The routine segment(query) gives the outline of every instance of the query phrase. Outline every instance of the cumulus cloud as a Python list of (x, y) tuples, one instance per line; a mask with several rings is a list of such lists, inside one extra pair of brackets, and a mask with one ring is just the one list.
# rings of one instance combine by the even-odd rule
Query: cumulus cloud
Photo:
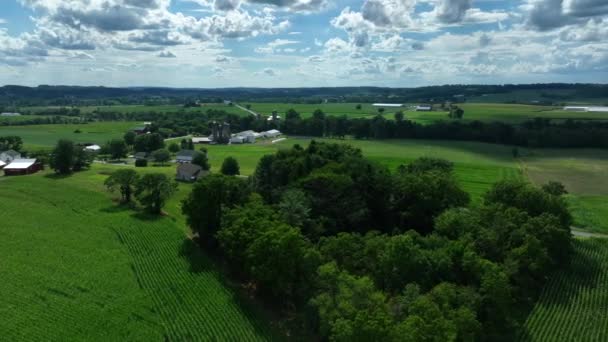
[(441, 22), (446, 23), (453, 23), (460, 22), (464, 19), (466, 11), (472, 7), (472, 0), (441, 0), (439, 4), (436, 8), (436, 13), (437, 17)]
[[(259, 47), (255, 49), (255, 52), (259, 53), (268, 54), (279, 52), (277, 48), (284, 46), (296, 44), (300, 43), (299, 41), (286, 39), (275, 39), (267, 44), (266, 46)], [(285, 50), (284, 48), (283, 51)]]
[(569, 25), (585, 23), (589, 18), (597, 18), (602, 17), (608, 14), (608, 2), (605, 0), (527, 0), (527, 2), (522, 6), (527, 13), (526, 22), (528, 26), (541, 31), (550, 30)]
[(162, 58), (176, 58), (177, 56), (173, 53), (170, 51), (163, 51), (156, 55), (159, 57)]
[(262, 71), (254, 73), (256, 74), (254, 75), (260, 75), (264, 76), (273, 77), (278, 76), (278, 71), (272, 68), (264, 68)]

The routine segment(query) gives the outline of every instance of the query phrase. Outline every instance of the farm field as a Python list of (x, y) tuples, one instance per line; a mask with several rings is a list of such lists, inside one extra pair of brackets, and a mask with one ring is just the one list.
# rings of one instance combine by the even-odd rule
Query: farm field
[(524, 166), (524, 174), (536, 184), (543, 184), (551, 180), (562, 182), (571, 195), (568, 197), (575, 220), (575, 226), (599, 232), (608, 233), (608, 184), (606, 180), (608, 176), (608, 151), (596, 149), (545, 149), (541, 150), (533, 150), (522, 159)]
[(606, 341), (608, 337), (608, 317), (605, 312), (608, 304), (608, 239), (574, 239), (574, 256), (570, 265), (552, 275), (541, 296), (525, 322), (521, 341)]
[[(608, 113), (589, 113), (567, 112), (558, 107), (534, 105), (487, 103), (462, 103), (456, 104), (465, 110), (464, 120), (495, 121), (518, 123), (538, 117), (561, 120), (570, 118), (579, 119), (608, 120)], [(276, 109), (281, 116), (292, 107), (305, 118), (311, 116), (316, 109), (322, 109), (327, 115), (336, 116), (345, 115), (350, 118), (372, 118), (378, 114), (378, 108), (368, 104), (362, 104), (362, 109), (356, 110), (357, 103), (300, 104), (270, 103), (251, 103), (252, 110), (267, 115)], [(439, 109), (429, 112), (418, 112), (410, 108), (416, 104), (407, 104), (402, 108), (385, 108), (384, 116), (389, 119), (393, 119), (394, 113), (399, 110), (403, 111), (407, 119), (422, 123), (430, 123), (441, 120), (449, 120), (447, 111), (443, 111)]]
[[(464, 120), (497, 121), (516, 123), (539, 117), (560, 120), (571, 118), (576, 119), (608, 120), (608, 113), (565, 112), (558, 107), (536, 105), (485, 103), (462, 103), (457, 105), (465, 110)], [(315, 110), (320, 109), (329, 116), (340, 116), (345, 115), (350, 118), (372, 118), (378, 114), (378, 108), (369, 103), (361, 104), (362, 109), (356, 109), (357, 103), (294, 104), (290, 103), (266, 103), (244, 102), (239, 104), (245, 106), (250, 103), (252, 111), (265, 115), (270, 115), (275, 109), (282, 117), (291, 108), (295, 109), (304, 118), (311, 117)], [(201, 107), (184, 108), (180, 105), (157, 105), (153, 106), (141, 105), (86, 106), (78, 107), (83, 114), (89, 114), (93, 111), (131, 113), (187, 113), (198, 112), (203, 113), (210, 109), (217, 110), (223, 110), (229, 113), (241, 116), (251, 115), (249, 113), (235, 106), (220, 104), (205, 104)], [(430, 123), (440, 120), (449, 120), (447, 112), (439, 109), (429, 112), (417, 112), (411, 108), (416, 104), (408, 104), (401, 108), (385, 108), (384, 116), (389, 119), (393, 119), (394, 113), (399, 110), (403, 111), (407, 119), (422, 123)], [(20, 110), (34, 113), (43, 111), (47, 109), (57, 109), (61, 107), (25, 107)]]
[(177, 209), (179, 201), (187, 192), (189, 185), (180, 183), (180, 191), (167, 206), (168, 217), (152, 218), (116, 205), (102, 187), (105, 175), (117, 167), (95, 165), (91, 170), (63, 178), (41, 174), (15, 178), (0, 178), (3, 194), (11, 194), (11, 201), (0, 201), (0, 213), (4, 220), (0, 228), (0, 258), (2, 262), (0, 269), (0, 308), (2, 339), (13, 341), (52, 340), (135, 340), (142, 341), (181, 340), (230, 340), (249, 341), (274, 339), (273, 331), (267, 321), (228, 286), (214, 265), (186, 238), (183, 221)]
[[(122, 138), (128, 130), (142, 122), (96, 122), (96, 123), (60, 125), (59, 124), (45, 125), (11, 126), (0, 126), (0, 136), (9, 135), (16, 135), (22, 138), (27, 148), (50, 147), (54, 146), (58, 140), (64, 138), (72, 140), (75, 142), (86, 142), (102, 144), (113, 138)], [(79, 129), (82, 133), (74, 133)]]
[[(229, 113), (240, 115), (245, 115), (246, 113), (236, 107), (217, 103), (213, 103), (211, 104), (204, 104), (200, 107), (193, 107), (185, 108), (181, 105), (119, 105), (97, 106), (78, 106), (77, 108), (84, 114), (89, 114), (94, 111), (107, 112), (134, 113), (154, 112), (158, 113), (171, 112), (169, 113), (189, 112), (198, 112), (203, 113), (210, 109), (217, 110), (223, 110)], [(43, 106), (38, 107), (24, 107), (20, 109), (25, 112), (38, 113), (51, 109), (59, 109), (63, 107)]]

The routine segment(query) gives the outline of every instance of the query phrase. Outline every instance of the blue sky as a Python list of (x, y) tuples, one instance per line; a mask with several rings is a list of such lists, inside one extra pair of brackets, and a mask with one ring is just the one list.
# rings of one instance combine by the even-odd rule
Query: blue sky
[(468, 83), (605, 82), (608, 78), (608, 0), (530, 0), (510, 1), (488, 0), (120, 0), (2, 0), (0, 7), (0, 84), (38, 85), (43, 84), (126, 86), (213, 87), (253, 86), (258, 87), (344, 86), (363, 85), (406, 87), (441, 84)]

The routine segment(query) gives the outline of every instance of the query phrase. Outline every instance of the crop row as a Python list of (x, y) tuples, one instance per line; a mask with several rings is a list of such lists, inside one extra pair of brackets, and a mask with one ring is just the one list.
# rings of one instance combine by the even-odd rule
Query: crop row
[(598, 239), (574, 240), (575, 253), (571, 265), (553, 275), (550, 280), (537, 303), (526, 321), (521, 340), (542, 341), (571, 340), (586, 341), (603, 341), (608, 340), (608, 279), (608, 241)]

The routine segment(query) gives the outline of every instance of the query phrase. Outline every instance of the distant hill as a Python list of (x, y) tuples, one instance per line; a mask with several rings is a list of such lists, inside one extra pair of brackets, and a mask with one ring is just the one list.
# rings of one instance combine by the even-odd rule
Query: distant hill
[(608, 84), (555, 84), (497, 85), (450, 85), (409, 88), (355, 87), (281, 88), (227, 88), (209, 89), (142, 87), (121, 88), (99, 87), (53, 86), (42, 85), (37, 87), (9, 86), (0, 87), (0, 106), (55, 105), (59, 106), (93, 104), (97, 105), (106, 104), (183, 103), (192, 99), (206, 102), (220, 102), (224, 100), (260, 102), (290, 102), (299, 103), (340, 102), (434, 102), (452, 101), (542, 104), (587, 103), (608, 104)]

